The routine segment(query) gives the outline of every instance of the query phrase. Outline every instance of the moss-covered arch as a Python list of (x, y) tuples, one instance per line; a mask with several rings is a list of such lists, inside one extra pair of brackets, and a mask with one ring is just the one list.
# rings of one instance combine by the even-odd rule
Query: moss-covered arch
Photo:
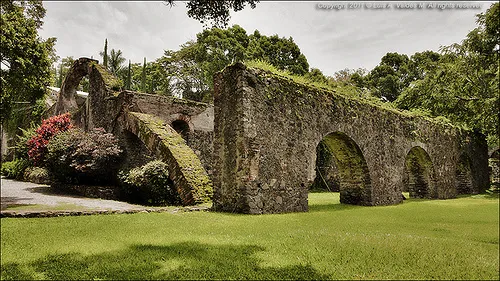
[[(339, 186), (340, 192), (340, 202), (345, 204), (366, 205), (370, 205), (371, 199), (371, 182), (369, 170), (364, 156), (361, 150), (354, 140), (342, 132), (333, 132), (326, 135), (317, 146), (324, 146), (331, 154), (335, 166), (338, 171)], [(316, 177), (321, 177), (321, 174), (317, 174)]]
[(470, 194), (474, 193), (473, 179), (472, 174), (472, 160), (466, 153), (461, 154), (457, 163), (455, 175), (457, 194)]
[(435, 180), (436, 182), (434, 167), (430, 157), (426, 151), (421, 146), (413, 146), (406, 155), (404, 166), (404, 172), (403, 183), (407, 186), (406, 189), (409, 193), (410, 198), (434, 198)]

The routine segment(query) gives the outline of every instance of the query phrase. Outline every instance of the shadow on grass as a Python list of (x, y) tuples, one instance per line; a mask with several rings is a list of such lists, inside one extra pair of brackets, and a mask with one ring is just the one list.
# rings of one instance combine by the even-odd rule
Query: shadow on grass
[(328, 277), (319, 273), (310, 265), (297, 265), (282, 267), (261, 267), (255, 253), (266, 249), (256, 246), (234, 246), (230, 245), (218, 246), (196, 243), (179, 243), (166, 246), (144, 245), (134, 245), (125, 250), (86, 256), (77, 253), (50, 255), (29, 264), (9, 263), (2, 265), (1, 278), (7, 280), (17, 280), (50, 279), (55, 280), (110, 279), (114, 280), (135, 279), (164, 279), (171, 280), (188, 279), (192, 280), (209, 279), (259, 279), (263, 280), (276, 279), (328, 279)]
[(29, 206), (29, 204), (22, 204), (18, 203), (19, 201), (26, 200), (30, 200), (31, 198), (12, 197), (1, 197), (0, 204), (0, 210), (6, 210), (9, 208), (14, 207), (25, 206)]

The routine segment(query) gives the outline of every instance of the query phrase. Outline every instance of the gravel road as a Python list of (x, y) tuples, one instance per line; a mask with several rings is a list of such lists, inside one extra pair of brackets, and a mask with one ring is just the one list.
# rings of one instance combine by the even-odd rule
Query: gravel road
[(48, 210), (50, 210), (50, 205), (54, 207), (69, 204), (80, 206), (84, 209), (95, 210), (135, 210), (147, 207), (117, 201), (100, 199), (88, 198), (70, 195), (63, 195), (55, 193), (49, 189), (48, 185), (37, 184), (6, 179), (2, 178), (0, 182), (1, 190), (1, 210), (3, 211), (10, 206), (16, 206), (18, 211), (25, 205), (46, 205)]

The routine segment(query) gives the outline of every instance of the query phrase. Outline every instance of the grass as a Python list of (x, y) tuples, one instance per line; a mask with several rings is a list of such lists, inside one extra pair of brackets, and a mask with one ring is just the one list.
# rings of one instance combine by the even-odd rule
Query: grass
[(69, 211), (90, 210), (88, 209), (90, 208), (79, 205), (68, 203), (59, 203), (56, 205), (32, 204), (27, 205), (27, 204), (16, 205), (12, 205), (5, 208), (5, 210), (12, 211)]
[(378, 207), (365, 207), (340, 204), (338, 193), (310, 193), (310, 212), (272, 215), (245, 215), (207, 212), (165, 213), (24, 219), (1, 218), (1, 279), (495, 279), (499, 279), (499, 197), (485, 196), (472, 196), (449, 200), (410, 199), (399, 205)]
[(341, 83), (329, 83), (314, 81), (307, 77), (306, 76), (293, 74), (279, 69), (263, 60), (249, 60), (243, 62), (247, 67), (264, 70), (282, 78), (291, 80), (298, 84), (323, 90), (348, 99), (353, 101), (357, 101), (363, 103), (368, 104), (377, 108), (389, 111), (396, 114), (408, 117), (419, 117), (431, 122), (456, 128), (462, 130), (472, 130), (464, 124), (453, 123), (447, 118), (443, 116), (432, 117), (430, 113), (419, 109), (405, 110), (397, 108), (393, 103), (387, 102), (382, 102), (379, 98), (367, 93), (362, 93), (356, 86), (341, 85)]

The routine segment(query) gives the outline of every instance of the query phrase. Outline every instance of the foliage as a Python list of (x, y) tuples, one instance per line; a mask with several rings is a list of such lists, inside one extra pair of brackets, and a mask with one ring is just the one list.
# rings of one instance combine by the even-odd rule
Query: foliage
[(18, 158), (28, 159), (28, 152), (30, 149), (28, 145), (28, 141), (33, 138), (37, 135), (36, 130), (39, 126), (38, 126), (33, 123), (32, 123), (30, 127), (26, 129), (20, 129), (21, 133), (21, 134), (17, 135), (17, 139), (15, 148), (16, 152), (15, 157)]
[(213, 88), (213, 76), (229, 64), (246, 60), (264, 60), (279, 69), (293, 74), (302, 75), (308, 73), (309, 66), (307, 60), (291, 37), (287, 38), (281, 38), (277, 35), (269, 36), (262, 35), (257, 31), (248, 37), (245, 30), (237, 25), (226, 29), (214, 28), (205, 30), (197, 35), (197, 41), (190, 41), (182, 45), (179, 51), (167, 50), (164, 56), (158, 60), (166, 77), (170, 77), (170, 83), (173, 94), (198, 101), (211, 101), (210, 93)]
[[(339, 204), (339, 193), (310, 193), (308, 213), (273, 214), (260, 216), (224, 214), (212, 212), (189, 212), (83, 216), (25, 219), (2, 219), (1, 229), (2, 239), (1, 277), (6, 280), (47, 279), (102, 279), (121, 280), (125, 279), (198, 280), (214, 279), (225, 280), (237, 279), (258, 280), (351, 280), (355, 279), (386, 280), (497, 280), (499, 272), (499, 200), (480, 195), (448, 200), (429, 200), (409, 199), (398, 205), (373, 207), (353, 206)], [(26, 245), (30, 245), (30, 250), (26, 252)]]
[(121, 71), (123, 70), (123, 64), (126, 60), (123, 56), (122, 51), (120, 50), (111, 49), (109, 57), (108, 68), (109, 71), (115, 75), (116, 75)]
[(470, 128), (476, 128), (487, 134), (498, 143), (500, 102), (498, 93), (499, 85), (499, 51), (498, 30), (500, 18), (499, 3), (495, 3), (486, 12), (477, 16), (478, 27), (470, 32), (461, 44), (454, 44), (442, 48), (442, 55), (438, 61), (432, 61), (427, 69), (425, 77), (414, 82), (407, 88), (395, 102), (397, 106), (404, 109), (421, 108), (428, 111), (434, 116), (444, 115), (455, 123), (464, 124)]
[(141, 167), (135, 168), (129, 171), (128, 175), (122, 175), (122, 179), (128, 192), (134, 194), (141, 199), (140, 202), (153, 205), (177, 205), (181, 204), (179, 196), (173, 184), (169, 178), (169, 175), (167, 165), (161, 161), (156, 160), (148, 163)]
[(49, 184), (50, 182), (50, 178), (49, 173), (47, 169), (42, 167), (27, 167), (24, 172), (23, 180), (36, 183), (43, 184)]
[(118, 141), (111, 133), (107, 133), (101, 128), (97, 128), (87, 133), (79, 129), (74, 128), (66, 131), (55, 136), (48, 144), (47, 149), (48, 153), (47, 158), (47, 166), (50, 172), (57, 181), (65, 183), (109, 183), (115, 180), (119, 162), (122, 151), (118, 145)]
[(108, 68), (108, 58), (109, 60), (107, 49), (108, 49), (108, 45), (107, 38), (105, 40), (104, 51), (102, 52), (100, 52), (100, 54), (103, 58), (103, 64), (106, 69)]
[(131, 90), (131, 61), (129, 60), (127, 71), (127, 75), (125, 81), (125, 89), (127, 90)]
[[(260, 2), (257, 0), (235, 0), (223, 1), (201, 0), (191, 0), (187, 3), (188, 13), (187, 11), (188, 16), (195, 19), (199, 21), (206, 26), (210, 24), (214, 27), (222, 28), (227, 26), (230, 18), (230, 10), (234, 10), (236, 12), (242, 10), (248, 3), (252, 9), (256, 7), (256, 3)], [(173, 0), (166, 0), (165, 2), (171, 6), (175, 4)]]
[(66, 131), (72, 127), (69, 113), (65, 113), (65, 114), (54, 116), (47, 119), (43, 120), (41, 126), (35, 130), (36, 135), (31, 138), (27, 143), (28, 147), (28, 154), (29, 158), (35, 166), (42, 165), (46, 157), (47, 151), (47, 146), (52, 138), (59, 133)]
[(21, 180), (23, 177), (25, 171), (29, 166), (30, 164), (28, 160), (20, 158), (19, 158), (9, 162), (3, 162), (1, 165), (1, 174), (7, 178)]
[(277, 35), (269, 36), (262, 35), (256, 30), (253, 34), (248, 37), (249, 43), (248, 47), (246, 51), (245, 58), (250, 60), (257, 59), (262, 59), (277, 67), (278, 69), (287, 71), (293, 74), (302, 75), (306, 74), (309, 70), (309, 65), (305, 56), (301, 52), (299, 47), (294, 42), (292, 37), (286, 38), (281, 38)]
[(0, 35), (1, 46), (0, 51), (1, 64), (0, 75), (1, 82), (0, 93), (1, 98), (0, 109), (0, 121), (8, 120), (15, 124), (7, 126), (7, 130), (12, 133), (19, 127), (19, 114), (23, 117), (24, 113), (20, 114), (17, 110), (24, 110), (18, 106), (23, 106), (27, 104), (33, 106), (37, 100), (43, 97), (51, 79), (51, 65), (55, 56), (54, 51), (55, 38), (43, 40), (38, 36), (37, 29), (41, 27), (43, 18), (46, 13), (41, 1), (17, 1), (8, 0), (0, 2), (0, 24), (2, 28)]
[(322, 75), (321, 71), (313, 71), (311, 75), (298, 75), (290, 73), (286, 71), (281, 70), (270, 64), (266, 61), (260, 60), (253, 60), (249, 61), (245, 61), (244, 64), (249, 67), (261, 69), (267, 71), (284, 78), (290, 79), (299, 84), (307, 85), (327, 90), (334, 91), (340, 90), (335, 82), (334, 82), (318, 75)]
[(146, 59), (144, 56), (143, 68), (142, 66), (141, 81), (141, 91), (144, 92), (146, 91)]

